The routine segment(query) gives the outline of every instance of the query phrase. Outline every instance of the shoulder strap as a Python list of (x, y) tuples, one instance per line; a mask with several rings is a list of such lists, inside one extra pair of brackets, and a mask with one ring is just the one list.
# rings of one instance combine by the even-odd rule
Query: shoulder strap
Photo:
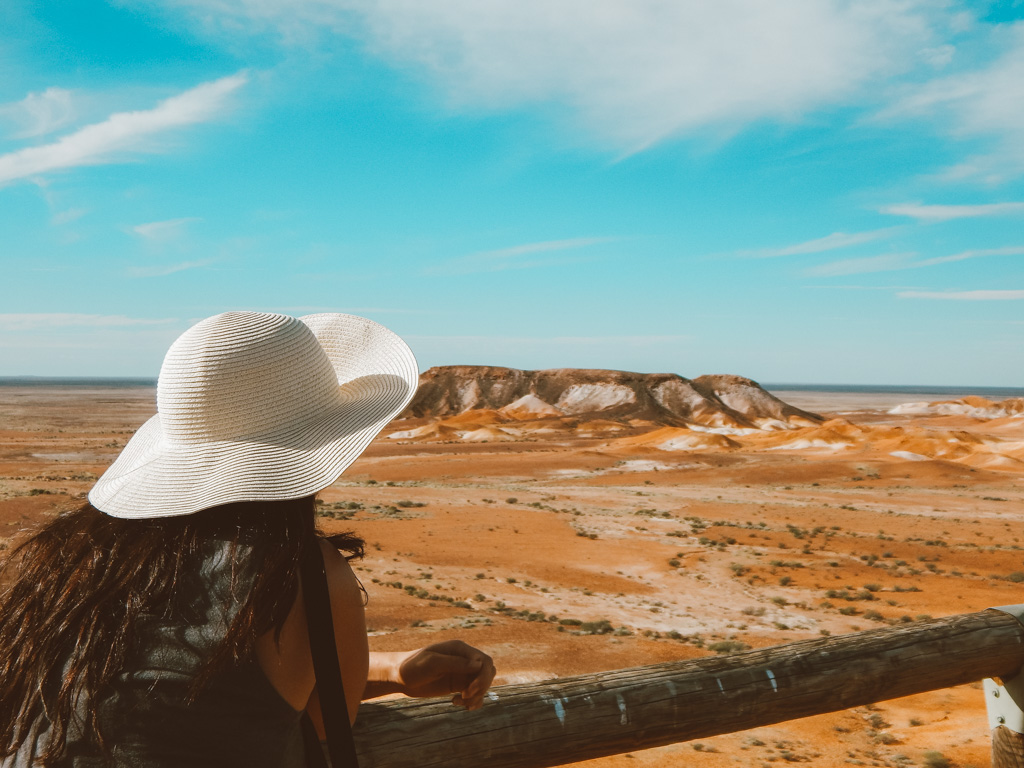
[(300, 564), (300, 570), (312, 657), (332, 768), (359, 768), (347, 710), (334, 632), (327, 581), (322, 552), (317, 538)]

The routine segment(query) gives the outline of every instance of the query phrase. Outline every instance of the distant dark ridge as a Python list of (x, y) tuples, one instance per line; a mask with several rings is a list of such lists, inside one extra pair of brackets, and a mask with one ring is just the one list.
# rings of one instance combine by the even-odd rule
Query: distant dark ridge
[(0, 386), (19, 387), (47, 386), (68, 387), (100, 387), (121, 388), (144, 387), (156, 387), (157, 379), (141, 378), (97, 377), (54, 377), (32, 376), (13, 376), (11, 377), (0, 377)]
[(917, 385), (857, 385), (835, 384), (764, 383), (763, 387), (770, 391), (785, 392), (790, 391), (832, 393), (923, 395), (948, 399), (970, 396), (976, 396), (991, 400), (1024, 397), (1024, 387), (957, 386)]

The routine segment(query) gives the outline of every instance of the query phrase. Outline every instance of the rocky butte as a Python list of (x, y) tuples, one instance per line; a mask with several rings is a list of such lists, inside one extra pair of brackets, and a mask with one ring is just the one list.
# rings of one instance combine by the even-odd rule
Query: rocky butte
[(590, 369), (554, 369), (537, 371), (487, 366), (439, 366), (421, 373), (418, 393), (401, 417), (408, 418), (448, 419), (470, 411), (494, 411), (509, 419), (528, 420), (550, 418), (600, 419), (635, 425), (687, 427), (693, 425), (717, 428), (748, 429), (784, 429), (819, 425), (823, 417), (794, 407), (773, 396), (753, 380), (736, 375), (706, 375), (691, 380), (671, 373), (644, 373)]

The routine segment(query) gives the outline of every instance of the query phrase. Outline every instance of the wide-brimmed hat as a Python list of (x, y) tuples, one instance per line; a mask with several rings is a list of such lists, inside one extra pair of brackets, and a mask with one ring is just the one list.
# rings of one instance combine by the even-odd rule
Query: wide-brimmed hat
[(325, 313), (296, 318), (284, 315), (252, 312), (227, 312), (199, 322), (174, 341), (162, 364), (157, 391), (158, 411), (136, 433), (88, 495), (93, 506), (110, 515), (129, 519), (183, 515), (230, 502), (283, 500), (308, 496), (330, 485), (357, 458), (382, 428), (409, 403), (418, 385), (418, 368), (411, 350), (400, 337), (372, 320), (345, 314)]

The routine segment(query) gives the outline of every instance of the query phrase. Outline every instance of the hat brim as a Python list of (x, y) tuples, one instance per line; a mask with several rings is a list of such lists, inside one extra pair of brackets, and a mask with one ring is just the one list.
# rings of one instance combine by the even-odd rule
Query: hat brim
[(412, 352), (400, 337), (371, 320), (344, 314), (325, 314), (299, 318), (311, 327), (339, 377), (339, 396), (337, 402), (314, 419), (289, 426), (288, 431), (256, 439), (205, 442), (200, 445), (179, 446), (165, 438), (158, 413), (139, 429), (89, 494), (90, 503), (109, 515), (125, 518), (150, 518), (181, 515), (232, 502), (286, 500), (310, 495), (332, 484), (359, 456), (378, 433), (411, 401), (418, 383), (418, 368)]

